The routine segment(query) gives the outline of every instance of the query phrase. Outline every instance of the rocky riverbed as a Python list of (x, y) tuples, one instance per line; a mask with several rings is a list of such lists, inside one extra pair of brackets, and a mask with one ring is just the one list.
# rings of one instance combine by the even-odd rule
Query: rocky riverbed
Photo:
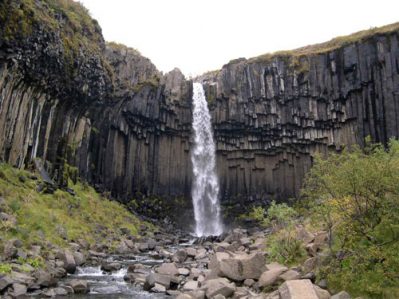
[[(198, 238), (182, 234), (155, 233), (152, 237), (137, 239), (124, 239), (112, 254), (97, 249), (89, 248), (82, 242), (71, 243), (69, 250), (33, 248), (28, 252), (23, 252), (18, 247), (18, 240), (11, 241), (6, 245), (4, 254), (14, 262), (11, 273), (0, 278), (0, 290), (2, 298), (39, 298), (54, 297), (75, 298), (228, 298), (260, 298), (277, 299), (296, 298), (319, 299), (332, 298), (336, 299), (351, 298), (344, 291), (333, 296), (327, 291), (324, 280), (315, 285), (316, 277), (314, 271), (317, 264), (319, 250), (327, 241), (325, 233), (312, 234), (299, 226), (297, 237), (306, 243), (309, 257), (304, 264), (289, 268), (268, 259), (265, 247), (267, 240), (268, 230), (252, 229), (235, 229), (218, 237)], [(46, 252), (45, 269), (22, 269), (17, 263), (23, 253), (28, 257), (33, 257)]]

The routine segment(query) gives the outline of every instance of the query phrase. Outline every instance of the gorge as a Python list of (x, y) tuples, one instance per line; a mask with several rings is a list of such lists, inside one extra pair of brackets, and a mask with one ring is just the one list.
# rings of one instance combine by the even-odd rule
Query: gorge
[(232, 60), (219, 69), (189, 79), (177, 68), (165, 74), (138, 51), (118, 43), (105, 41), (99, 24), (79, 2), (71, 0), (2, 0), (0, 4), (0, 298), (12, 299), (27, 296), (81, 298), (156, 298), (200, 299), (204, 298), (281, 299), (348, 299), (350, 294), (367, 298), (399, 298), (399, 140), (399, 88), (399, 23), (362, 31), (323, 43), (292, 50)]
[[(162, 203), (184, 202), (186, 207), (190, 207), (191, 188), (193, 181), (190, 155), (193, 145), (191, 134), (193, 84), (177, 69), (162, 75), (151, 62), (134, 50), (118, 44), (104, 42), (99, 25), (86, 14), (78, 15), (84, 25), (74, 26), (74, 19), (66, 12), (58, 11), (45, 4), (28, 5), (20, 0), (3, 2), (0, 9), (9, 13), (1, 16), (0, 47), (0, 159), (18, 167), (27, 167), (39, 157), (59, 186), (66, 186), (68, 177), (81, 177), (101, 191), (110, 191), (113, 197), (128, 204), (134, 197), (139, 204), (147, 198), (160, 198)], [(257, 58), (232, 60), (220, 70), (199, 76), (197, 80), (203, 83), (210, 110), (216, 145), (216, 161), (222, 205), (232, 207), (244, 202), (267, 202), (274, 198), (284, 200), (297, 196), (305, 175), (309, 169), (315, 154), (336, 151), (353, 144), (363, 144), (364, 137), (369, 136), (375, 141), (386, 143), (390, 137), (398, 136), (398, 95), (399, 66), (398, 25), (394, 24), (377, 29), (358, 33), (350, 37), (296, 50), (265, 55)], [(12, 14), (22, 13), (24, 22), (31, 24), (30, 32), (23, 32), (23, 22), (15, 24)], [(54, 25), (48, 19), (63, 20)], [(143, 207), (148, 211), (155, 207)]]

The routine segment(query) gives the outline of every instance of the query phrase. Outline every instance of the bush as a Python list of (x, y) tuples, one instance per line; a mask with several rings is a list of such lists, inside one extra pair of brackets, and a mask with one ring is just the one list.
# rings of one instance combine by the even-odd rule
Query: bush
[(302, 193), (307, 198), (311, 216), (315, 222), (327, 229), (330, 235), (330, 258), (322, 272), (327, 278), (331, 288), (345, 289), (357, 295), (364, 295), (374, 297), (386, 296), (385, 292), (399, 292), (399, 184), (399, 141), (391, 140), (386, 150), (382, 145), (367, 143), (363, 150), (358, 147), (353, 147), (349, 150), (345, 150), (340, 154), (331, 154), (326, 160), (316, 156), (314, 165), (306, 179), (304, 189)]

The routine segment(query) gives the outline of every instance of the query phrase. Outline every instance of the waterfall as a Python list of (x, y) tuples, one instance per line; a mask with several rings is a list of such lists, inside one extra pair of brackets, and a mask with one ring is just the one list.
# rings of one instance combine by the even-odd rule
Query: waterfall
[(219, 235), (223, 232), (223, 227), (220, 214), (219, 193), (219, 184), (215, 169), (216, 162), (215, 151), (210, 115), (203, 87), (201, 83), (193, 83), (193, 121), (192, 125), (194, 133), (194, 146), (191, 153), (191, 157), (193, 168), (193, 174), (192, 197), (196, 225), (195, 232), (197, 236)]

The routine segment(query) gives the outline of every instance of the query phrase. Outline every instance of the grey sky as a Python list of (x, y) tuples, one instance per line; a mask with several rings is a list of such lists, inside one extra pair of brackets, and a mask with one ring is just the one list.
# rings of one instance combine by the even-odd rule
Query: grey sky
[(251, 57), (274, 51), (291, 49), (328, 40), (336, 36), (349, 34), (353, 32), (399, 21), (399, 0), (362, 0), (336, 0), (332, 1), (314, 0), (200, 0), (81, 0), (93, 16), (100, 22), (106, 41), (115, 41), (137, 49), (145, 56), (151, 59), (158, 68), (165, 72), (178, 67), (187, 75), (194, 75), (219, 68), (230, 60), (241, 57)]

